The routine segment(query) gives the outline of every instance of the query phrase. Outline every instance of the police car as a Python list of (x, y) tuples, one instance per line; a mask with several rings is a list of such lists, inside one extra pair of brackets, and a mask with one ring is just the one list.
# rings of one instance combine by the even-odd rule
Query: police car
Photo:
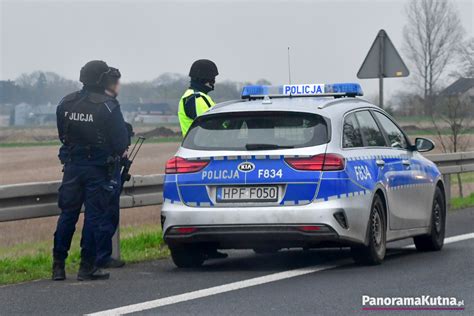
[(253, 249), (258, 253), (275, 252), (284, 248), (350, 247), (354, 260), (359, 263), (378, 264), (384, 259), (387, 242), (412, 237), (419, 251), (440, 250), (444, 242), (446, 210), (445, 189), (441, 175), (435, 164), (419, 154), (434, 148), (433, 141), (418, 137), (413, 144), (392, 118), (380, 108), (358, 97), (362, 95), (362, 88), (356, 83), (271, 86), (247, 86), (243, 88), (242, 100), (220, 103), (195, 120), (177, 153), (166, 164), (162, 221), (165, 242), (169, 245), (174, 263), (179, 267), (199, 267), (215, 249)]

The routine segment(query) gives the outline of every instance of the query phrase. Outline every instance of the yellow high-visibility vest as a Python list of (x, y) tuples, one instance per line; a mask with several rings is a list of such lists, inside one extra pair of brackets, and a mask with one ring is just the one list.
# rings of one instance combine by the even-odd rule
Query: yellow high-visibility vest
[(191, 125), (195, 118), (204, 113), (211, 108), (215, 104), (211, 97), (204, 93), (193, 89), (187, 89), (181, 98), (179, 103), (178, 116), (183, 136), (186, 135)]

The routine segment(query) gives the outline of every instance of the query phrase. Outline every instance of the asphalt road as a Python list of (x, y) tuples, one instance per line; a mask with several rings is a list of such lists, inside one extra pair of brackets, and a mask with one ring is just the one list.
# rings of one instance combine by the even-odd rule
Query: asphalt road
[[(232, 251), (228, 259), (209, 261), (201, 269), (183, 270), (176, 269), (170, 260), (161, 260), (128, 266), (119, 270), (114, 270), (110, 280), (95, 282), (77, 282), (72, 274), (65, 283), (45, 280), (15, 285), (0, 287), (0, 315), (22, 314), (51, 315), (126, 312), (133, 312), (137, 314), (182, 315), (376, 315), (384, 314), (389, 315), (411, 314), (416, 315), (474, 315), (474, 208), (450, 213), (447, 220), (447, 243), (441, 252), (421, 253), (406, 247), (412, 240), (389, 244), (388, 255), (382, 265), (369, 267), (353, 265), (347, 250), (283, 251), (273, 255), (256, 255), (248, 251)], [(362, 295), (378, 297), (420, 296), (424, 295), (453, 297), (464, 301), (464, 310), (436, 311), (362, 311)]]

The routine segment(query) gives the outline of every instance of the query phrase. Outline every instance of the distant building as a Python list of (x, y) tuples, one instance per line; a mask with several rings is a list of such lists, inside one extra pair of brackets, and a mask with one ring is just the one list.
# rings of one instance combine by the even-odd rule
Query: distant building
[(1, 115), (0, 113), (0, 127), (8, 127), (10, 124), (10, 115)]
[(34, 106), (23, 102), (15, 106), (13, 110), (13, 118), (12, 122), (14, 126), (37, 126), (52, 125), (56, 124), (56, 106), (50, 103), (46, 105), (36, 105)]
[[(13, 125), (13, 105), (9, 103), (0, 102), (0, 127), (7, 127), (11, 125)], [(1, 81), (0, 84), (1, 86)]]
[(146, 115), (138, 114), (133, 120), (133, 122), (141, 123), (146, 124), (155, 124), (170, 123), (174, 124), (179, 122), (178, 120), (178, 116), (174, 115)]
[(171, 106), (167, 103), (130, 103), (121, 105), (122, 112), (132, 112), (144, 114), (167, 115), (176, 114)]
[(14, 108), (13, 121), (13, 125), (18, 126), (22, 126), (27, 125), (29, 113), (30, 105), (26, 103), (22, 102), (24, 103), (17, 104)]
[(465, 102), (470, 102), (474, 106), (474, 78), (460, 78), (443, 90), (440, 95), (444, 97), (456, 97)]
[(132, 122), (138, 122), (146, 124), (171, 123), (178, 123), (178, 118), (175, 109), (171, 107), (168, 103), (132, 103), (121, 105), (122, 111), (126, 120)]

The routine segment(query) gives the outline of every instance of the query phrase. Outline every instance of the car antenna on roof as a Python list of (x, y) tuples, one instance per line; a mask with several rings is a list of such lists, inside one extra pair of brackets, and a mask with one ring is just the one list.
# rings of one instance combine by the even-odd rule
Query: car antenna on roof
[(288, 45), (287, 52), (288, 69), (288, 77), (289, 85), (293, 84), (292, 83), (291, 78), (291, 71), (290, 54), (290, 48)]

